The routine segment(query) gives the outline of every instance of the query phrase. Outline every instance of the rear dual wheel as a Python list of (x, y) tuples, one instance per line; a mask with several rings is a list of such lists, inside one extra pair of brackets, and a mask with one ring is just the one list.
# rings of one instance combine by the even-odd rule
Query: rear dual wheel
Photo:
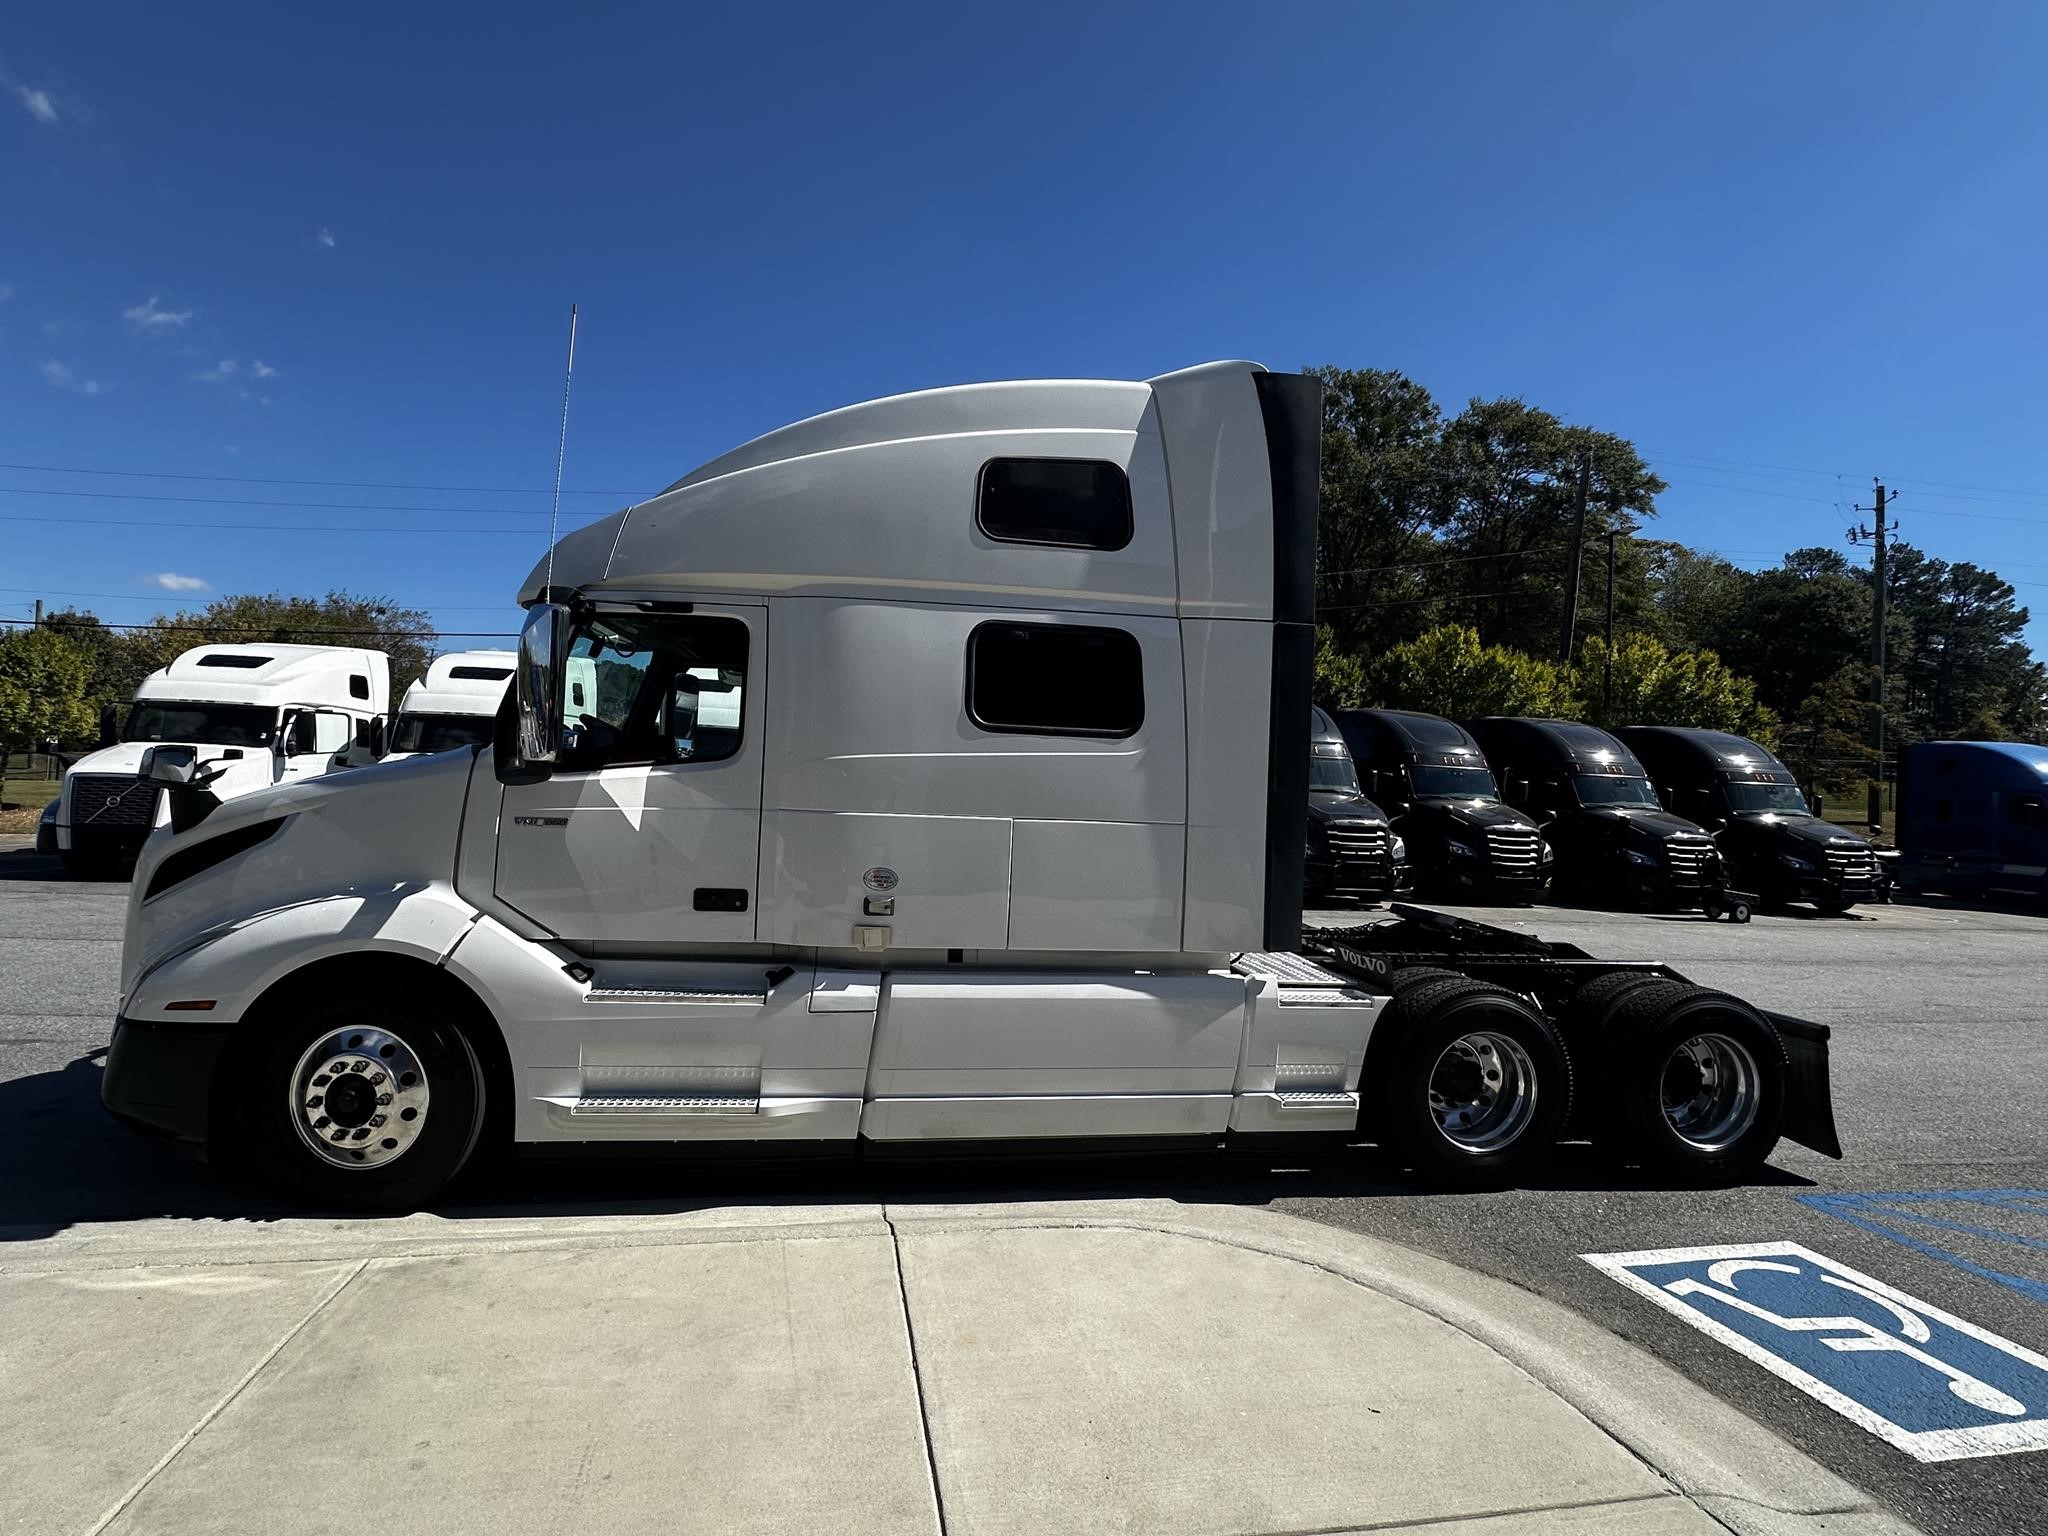
[(1431, 975), (1410, 972), (1399, 976), (1377, 1032), (1381, 1044), (1366, 1068), (1371, 1094), (1365, 1129), (1405, 1165), (1434, 1182), (1479, 1183), (1503, 1181), (1549, 1152), (1568, 1117), (1572, 1091), (1571, 1068), (1554, 1029), (1530, 1003), (1505, 989), (1451, 973)]
[(1582, 1123), (1593, 1142), (1622, 1162), (1689, 1182), (1724, 1182), (1744, 1176), (1763, 1163), (1780, 1139), (1788, 1066), (1786, 1052), (1774, 1027), (1754, 1008), (1729, 994), (1638, 973), (1614, 973), (1581, 988), (1571, 1009), (1572, 1034), (1588, 1076)]

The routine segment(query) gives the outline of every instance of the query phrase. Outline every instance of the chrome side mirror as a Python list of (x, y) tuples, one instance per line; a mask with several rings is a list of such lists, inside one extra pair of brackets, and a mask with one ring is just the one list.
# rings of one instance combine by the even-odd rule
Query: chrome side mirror
[(189, 745), (166, 744), (147, 748), (142, 756), (137, 775), (142, 781), (165, 787), (177, 787), (194, 783), (198, 773), (197, 749)]
[(519, 656), (508, 710), (510, 731), (499, 731), (494, 747), (494, 770), (502, 783), (542, 782), (551, 776), (557, 759), (562, 731), (560, 682), (571, 630), (567, 608), (556, 604), (537, 604), (530, 608), (519, 640)]

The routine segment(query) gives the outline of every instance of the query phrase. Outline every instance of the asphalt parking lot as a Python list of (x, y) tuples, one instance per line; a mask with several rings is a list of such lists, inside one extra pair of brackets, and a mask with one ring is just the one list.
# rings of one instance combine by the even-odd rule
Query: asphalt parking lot
[[(1832, 1026), (1835, 1098), (1844, 1162), (1783, 1146), (1766, 1180), (1738, 1189), (1676, 1192), (1648, 1187), (1569, 1147), (1539, 1188), (1461, 1195), (1420, 1193), (1368, 1153), (1308, 1159), (1300, 1167), (1251, 1156), (734, 1170), (607, 1165), (517, 1170), (465, 1198), (530, 1215), (844, 1199), (1085, 1198), (1130, 1194), (1262, 1205), (1412, 1246), (1546, 1295), (1657, 1355), (1933, 1533), (2048, 1532), (2048, 1451), (1922, 1464), (1592, 1268), (1581, 1255), (1789, 1239), (2016, 1343), (2048, 1354), (2048, 914), (1905, 905), (1874, 908), (1842, 920), (1766, 915), (1749, 926), (1559, 909), (1473, 915), (1571, 940), (1604, 957), (1665, 960), (1699, 980)], [(72, 885), (46, 861), (0, 852), (0, 1167), (0, 1247), (91, 1223), (208, 1216), (259, 1220), (277, 1210), (267, 1199), (132, 1141), (98, 1111), (98, 1060), (113, 1013), (125, 885)], [(1349, 911), (1318, 915), (1333, 924), (1360, 920)]]

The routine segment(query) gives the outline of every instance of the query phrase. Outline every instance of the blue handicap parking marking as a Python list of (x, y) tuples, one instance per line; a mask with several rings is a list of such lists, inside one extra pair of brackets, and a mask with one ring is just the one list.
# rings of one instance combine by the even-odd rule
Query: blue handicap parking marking
[(2048, 1204), (2048, 1192), (2023, 1188), (1967, 1191), (1830, 1192), (1796, 1195), (1803, 1204), (2041, 1303), (2048, 1304), (2048, 1281), (1968, 1257), (1933, 1239), (1942, 1234), (1950, 1244), (1958, 1237), (1979, 1240), (1979, 1251), (1995, 1253), (1999, 1247), (2018, 1251), (2000, 1263), (2021, 1262), (2042, 1269), (2048, 1262)]
[(2048, 1358), (1799, 1245), (1779, 1242), (1582, 1255), (1589, 1264), (1922, 1462), (1942, 1461), (2048, 1448)]

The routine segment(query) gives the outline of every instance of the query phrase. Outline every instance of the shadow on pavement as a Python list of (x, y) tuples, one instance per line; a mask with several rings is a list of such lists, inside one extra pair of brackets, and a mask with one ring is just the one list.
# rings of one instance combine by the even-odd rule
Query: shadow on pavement
[[(743, 1161), (690, 1157), (660, 1147), (639, 1158), (615, 1151), (564, 1158), (505, 1159), (463, 1180), (433, 1212), (451, 1220), (622, 1214), (676, 1214), (736, 1205), (902, 1202), (1001, 1202), (1126, 1198), (1256, 1206), (1297, 1197), (1394, 1197), (1432, 1194), (1374, 1148), (1321, 1145), (1153, 1152), (947, 1149), (857, 1156), (851, 1149), (810, 1157), (754, 1155)], [(227, 1173), (148, 1143), (110, 1120), (99, 1102), (102, 1049), (59, 1069), (0, 1083), (0, 1165), (13, 1175), (0, 1184), (0, 1243), (46, 1238), (79, 1223), (208, 1218), (266, 1222), (288, 1215), (313, 1215)], [(1518, 1182), (1525, 1189), (1619, 1192), (1665, 1188), (1664, 1183), (1609, 1163), (1584, 1145), (1566, 1145), (1544, 1169)], [(1756, 1184), (1811, 1188), (1811, 1181), (1768, 1167)]]
[(32, 849), (0, 849), (0, 881), (59, 881), (71, 879), (56, 856), (36, 854)]

